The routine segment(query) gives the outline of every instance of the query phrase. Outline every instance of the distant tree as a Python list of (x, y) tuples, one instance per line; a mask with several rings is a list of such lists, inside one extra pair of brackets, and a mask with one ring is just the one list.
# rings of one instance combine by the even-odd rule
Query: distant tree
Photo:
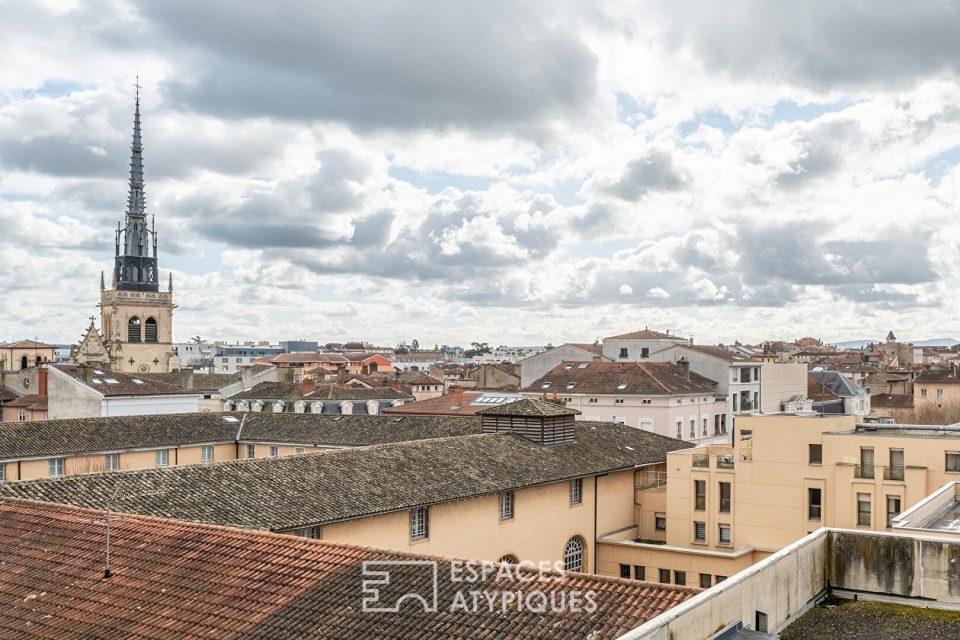
[(415, 352), (420, 350), (418, 349), (420, 349), (418, 340), (414, 338), (411, 344), (411, 350)]
[(394, 351), (395, 355), (401, 355), (408, 354), (410, 350), (405, 344), (402, 343), (396, 347)]
[(493, 352), (487, 343), (473, 342), (471, 344), (471, 349), (466, 350), (463, 354), (467, 357), (473, 357)]

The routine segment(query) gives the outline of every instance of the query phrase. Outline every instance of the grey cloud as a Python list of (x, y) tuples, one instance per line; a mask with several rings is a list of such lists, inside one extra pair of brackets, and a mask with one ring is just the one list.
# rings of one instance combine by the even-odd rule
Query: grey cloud
[(960, 71), (960, 5), (953, 2), (910, 3), (891, 0), (864, 2), (853, 0), (815, 0), (807, 2), (717, 3), (702, 1), (684, 4), (662, 1), (656, 4), (659, 16), (665, 23), (668, 44), (677, 49), (691, 49), (708, 69), (752, 80), (784, 81), (824, 90), (840, 87), (876, 87), (887, 89), (891, 83), (912, 84), (920, 77)]
[(363, 199), (354, 186), (370, 175), (371, 167), (345, 149), (330, 149), (319, 152), (318, 157), (321, 162), (321, 167), (308, 186), (314, 208), (320, 210), (337, 212), (354, 209), (362, 203)]
[(799, 157), (789, 163), (789, 170), (776, 175), (775, 181), (778, 185), (787, 189), (799, 188), (819, 178), (827, 176), (836, 171), (841, 166), (844, 146), (857, 138), (861, 132), (859, 124), (853, 121), (831, 121), (824, 123), (818, 123), (804, 133), (802, 140), (803, 149)]
[(661, 150), (652, 150), (647, 153), (630, 161), (626, 166), (624, 171), (618, 179), (602, 187), (603, 192), (627, 201), (636, 202), (652, 191), (672, 191), (680, 189), (683, 185), (683, 178), (676, 169), (670, 154)]
[(199, 51), (206, 61), (204, 73), (190, 80), (170, 80), (165, 88), (171, 101), (219, 115), (341, 120), (361, 128), (425, 128), (513, 126), (534, 128), (553, 116), (579, 114), (589, 107), (595, 92), (596, 57), (573, 31), (550, 27), (543, 14), (549, 5), (534, 2), (503, 4), (387, 1), (373, 4), (328, 2), (302, 3), (285, 0), (238, 9), (230, 2), (141, 2), (139, 8), (159, 40), (172, 39), (171, 50)]
[(129, 149), (115, 141), (106, 141), (97, 145), (60, 136), (36, 137), (28, 141), (0, 140), (0, 165), (8, 169), (59, 176), (105, 177), (124, 176), (129, 156)]
[(354, 220), (354, 231), (350, 243), (354, 246), (360, 248), (384, 246), (390, 237), (391, 226), (396, 217), (394, 213), (389, 211), (382, 211), (362, 219)]

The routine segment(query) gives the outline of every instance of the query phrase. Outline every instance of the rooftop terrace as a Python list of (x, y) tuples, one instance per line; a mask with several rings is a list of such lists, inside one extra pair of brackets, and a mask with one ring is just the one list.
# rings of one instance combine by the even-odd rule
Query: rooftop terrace
[(780, 640), (820, 640), (826, 638), (843, 638), (849, 640), (913, 640), (919, 638), (934, 640), (960, 637), (960, 612), (883, 602), (828, 599), (824, 604), (811, 609), (780, 633)]

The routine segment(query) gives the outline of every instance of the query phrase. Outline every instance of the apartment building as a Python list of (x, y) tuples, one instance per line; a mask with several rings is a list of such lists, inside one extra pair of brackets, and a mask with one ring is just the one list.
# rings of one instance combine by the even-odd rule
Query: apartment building
[(602, 355), (602, 348), (600, 344), (578, 343), (567, 343), (527, 357), (519, 361), (520, 369), (520, 384), (521, 388), (528, 386), (562, 362), (587, 362), (605, 360), (610, 361)]
[(690, 371), (689, 363), (682, 359), (677, 365), (667, 362), (562, 362), (552, 370), (521, 391), (528, 397), (557, 397), (568, 407), (579, 411), (582, 419), (590, 421), (610, 421), (671, 437), (697, 443), (723, 440), (727, 433), (727, 402), (725, 397), (718, 395), (715, 382)]
[(920, 373), (914, 380), (913, 403), (918, 421), (926, 422), (931, 421), (956, 422), (960, 421), (960, 368), (956, 364), (944, 369), (931, 369)]
[(48, 374), (48, 416), (52, 419), (60, 419), (85, 417), (182, 413), (193, 413), (198, 412), (203, 395), (199, 392), (137, 374), (124, 373), (80, 365), (50, 365), (44, 369)]
[(653, 353), (678, 345), (689, 345), (689, 339), (645, 328), (641, 330), (620, 335), (607, 337), (603, 339), (601, 352), (604, 358), (614, 361), (641, 361), (649, 359)]
[(780, 550), (822, 526), (889, 532), (895, 518), (951, 479), (960, 479), (960, 428), (880, 424), (857, 424), (857, 416), (772, 416), (739, 416), (732, 446), (713, 445), (668, 453), (666, 476), (652, 486), (638, 489), (638, 505), (664, 503), (664, 510), (656, 515), (661, 541), (648, 542), (643, 525), (599, 540), (600, 572), (616, 574), (620, 565), (645, 567), (644, 571), (676, 581), (678, 571), (688, 584), (707, 587)]
[[(570, 571), (597, 572), (596, 540), (607, 532), (621, 530), (638, 519), (653, 521), (653, 514), (637, 516), (635, 486), (650, 475), (662, 474), (667, 453), (689, 445), (683, 442), (620, 425), (574, 421), (575, 412), (553, 403), (526, 399), (485, 409), (479, 418), (432, 417), (435, 432), (449, 421), (471, 421), (481, 432), (326, 451), (314, 454), (174, 466), (123, 473), (125, 491), (112, 504), (119, 511), (300, 535), (391, 550), (504, 562), (526, 561), (560, 563)], [(0, 495), (56, 502), (89, 508), (104, 508), (117, 481), (111, 473), (87, 473), (61, 478), (0, 484)], [(390, 417), (382, 435), (414, 417)], [(247, 424), (238, 440), (248, 439)]]
[(216, 345), (213, 362), (215, 373), (230, 373), (239, 371), (245, 367), (251, 366), (260, 360), (272, 358), (284, 352), (282, 347), (265, 344), (257, 345)]

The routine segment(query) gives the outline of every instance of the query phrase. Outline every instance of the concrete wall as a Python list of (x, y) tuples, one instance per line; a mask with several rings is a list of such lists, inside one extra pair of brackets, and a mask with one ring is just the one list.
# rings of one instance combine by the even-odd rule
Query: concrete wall
[(601, 356), (570, 345), (561, 345), (548, 351), (525, 358), (520, 363), (521, 390), (547, 373), (562, 362), (587, 362), (601, 359)]
[[(101, 416), (147, 415), (160, 414), (193, 413), (198, 412), (201, 395), (176, 395), (143, 396), (135, 397), (109, 397), (104, 399), (101, 406)], [(79, 416), (64, 416), (68, 417), (81, 417)]]
[(101, 416), (101, 404), (103, 396), (86, 385), (75, 380), (55, 367), (50, 367), (48, 371), (48, 419), (58, 419)]
[(799, 363), (761, 363), (761, 403), (760, 410), (764, 413), (777, 413), (783, 410), (782, 403), (795, 395), (807, 395), (807, 382), (808, 370), (805, 364)]

